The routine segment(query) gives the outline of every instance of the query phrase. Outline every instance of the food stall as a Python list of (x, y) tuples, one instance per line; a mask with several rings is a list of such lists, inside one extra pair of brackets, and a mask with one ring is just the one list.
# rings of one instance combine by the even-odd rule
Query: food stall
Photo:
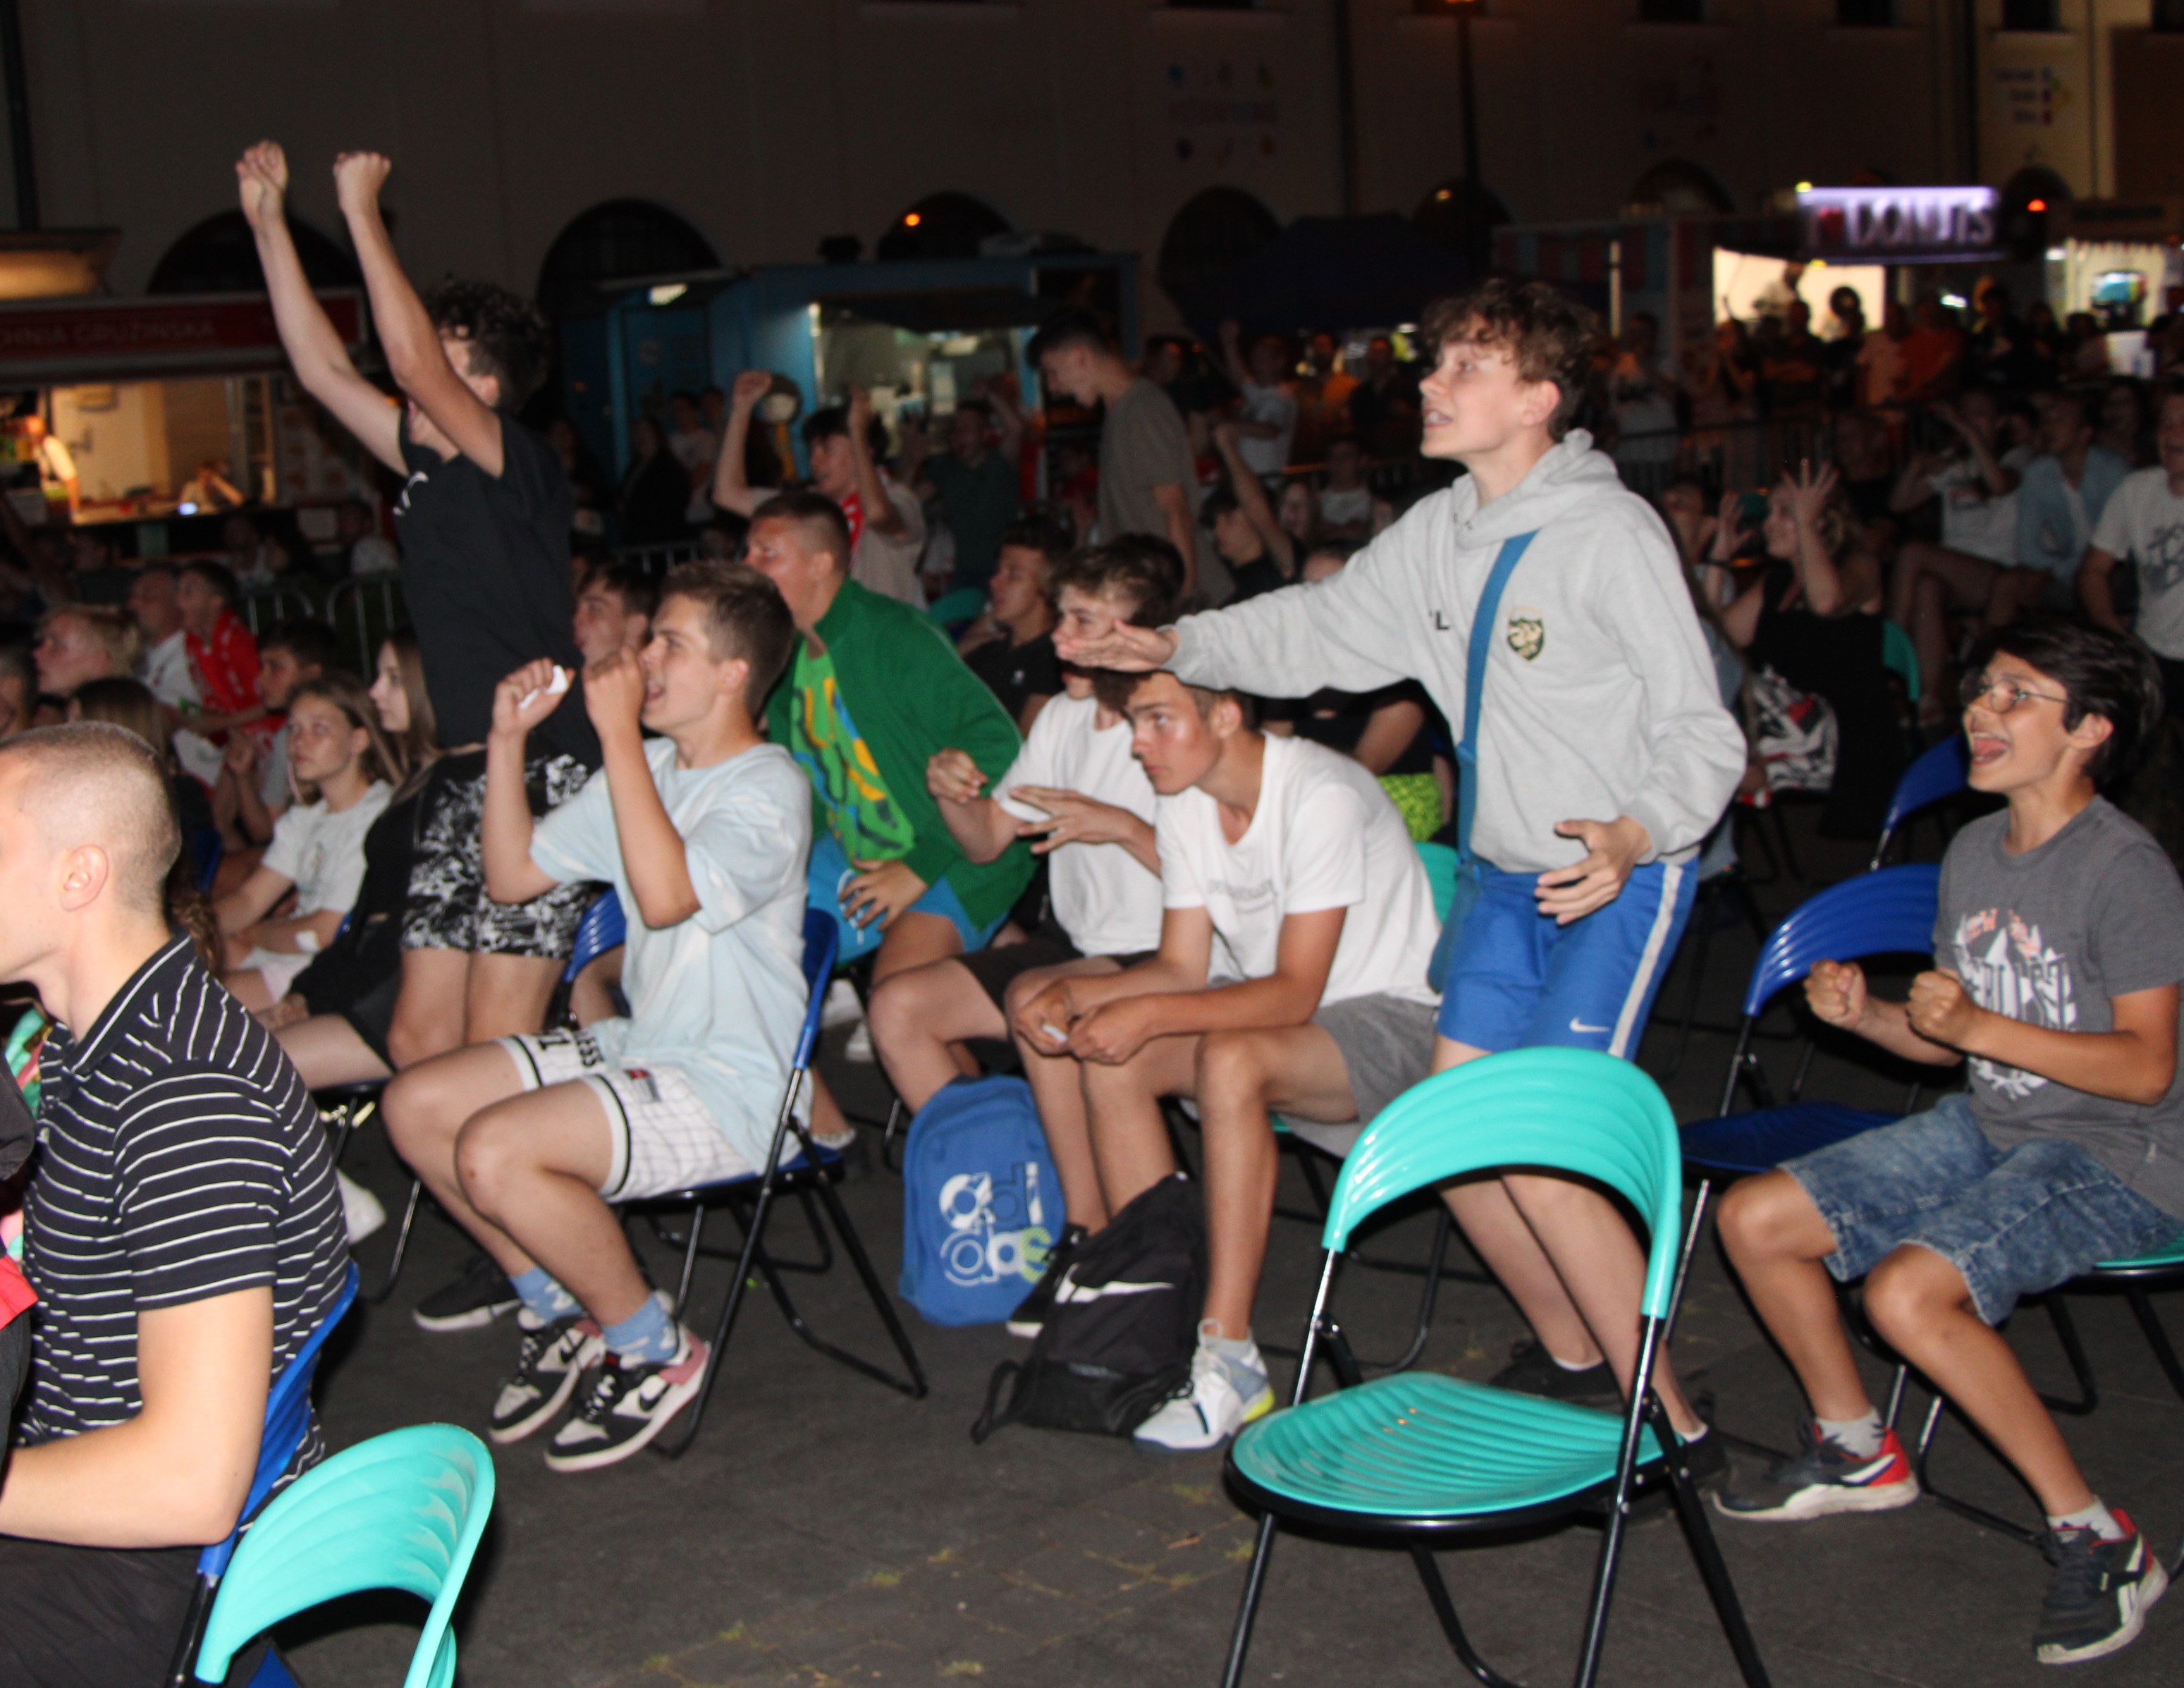
[(2081, 199), (2072, 202), (2064, 216), (2061, 243), (2048, 250), (2048, 297), (2059, 317), (2080, 311), (2091, 313), (2110, 338), (2112, 365), (2123, 373), (2133, 372), (2133, 354), (2143, 349), (2143, 330), (2154, 317), (2184, 308), (2184, 251), (2180, 251), (2179, 237), (2184, 231), (2184, 199), (2165, 198), (2146, 200)]
[[(564, 394), (569, 414), (591, 451), (618, 475), (629, 466), (632, 419), (661, 412), (671, 393), (730, 387), (739, 370), (760, 367), (788, 378), (798, 388), (795, 415), (841, 400), (851, 385), (871, 390), (876, 414), (891, 426), (905, 417), (945, 418), (980, 379), (1011, 373), (1022, 382), (1027, 408), (1038, 404), (1037, 371), (1027, 366), (1023, 348), (1041, 321), (1063, 305), (1084, 305), (1117, 324), (1126, 354), (1138, 353), (1136, 259), (1128, 254), (1035, 252), (1012, 257), (788, 265), (647, 279), (628, 285), (606, 312), (604, 333), (564, 338)], [(784, 456), (804, 468), (802, 441), (785, 413), (773, 425)]]

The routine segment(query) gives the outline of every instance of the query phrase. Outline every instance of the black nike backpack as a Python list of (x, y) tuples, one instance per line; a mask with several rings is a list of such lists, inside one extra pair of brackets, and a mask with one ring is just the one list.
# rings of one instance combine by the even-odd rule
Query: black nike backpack
[(1008, 1423), (1126, 1437), (1189, 1379), (1206, 1284), (1206, 1240), (1201, 1197), (1193, 1182), (1178, 1172), (1144, 1191), (1078, 1251), (1027, 1359), (1002, 1362), (992, 1375), (984, 1410), (971, 1429), (974, 1443)]

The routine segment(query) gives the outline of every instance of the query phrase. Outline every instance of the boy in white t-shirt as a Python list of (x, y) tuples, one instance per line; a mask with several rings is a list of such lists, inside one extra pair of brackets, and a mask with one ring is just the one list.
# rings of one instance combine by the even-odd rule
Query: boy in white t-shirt
[[(2127, 476), (2103, 509), (2079, 575), (2078, 588), (2090, 620), (2119, 632), (2135, 632), (2160, 663), (2168, 714), (2184, 717), (2184, 391), (2171, 390), (2161, 400), (2157, 434), (2159, 463)], [(2128, 627), (2116, 609), (2112, 576), (2118, 563), (2127, 559), (2137, 567), (2139, 593), (2135, 616)]]
[(1116, 975), (1057, 978), (1017, 1011), (1017, 1033), (1027, 1048), (1078, 1062), (1103, 1208), (1111, 1214), (1176, 1169), (1160, 1100), (1176, 1095), (1195, 1100), (1202, 1124), (1211, 1273), (1190, 1382), (1135, 1431), (1139, 1441), (1180, 1451), (1215, 1447), (1273, 1404), (1264, 1362), (1251, 1336), (1251, 1316), (1272, 1212), (1278, 1156), (1271, 1112), (1310, 1132), (1311, 1123), (1350, 1128), (1321, 1140), (1340, 1150), (1392, 1099), (1429, 1073), (1438, 1002), (1425, 978), (1436, 933), (1430, 887), (1401, 818), (1371, 774), (1352, 760), (1306, 739), (1268, 737), (1252, 727), (1236, 694), (1191, 688), (1165, 671), (1102, 680), (1127, 698), (1137, 755), (1161, 799), (1156, 825), (1166, 916), (1157, 956)]
[(561, 701), (552, 663), (535, 661), (501, 682), (494, 698), (482, 830), (487, 890), (499, 902), (526, 902), (559, 884), (604, 879), (613, 885), (630, 919), (624, 982), (632, 1013), (575, 1032), (508, 1037), (446, 1054), (404, 1071), (387, 1089), (383, 1107), (394, 1144), (446, 1208), (505, 1272), (522, 1304), (520, 1358), (492, 1410), (491, 1435), (508, 1443), (543, 1427), (596, 1363), (599, 1379), (549, 1444), (545, 1462), (558, 1472), (594, 1468), (628, 1457), (649, 1442), (701, 1388), (707, 1351), (649, 1287), (609, 1205), (753, 1173), (763, 1165), (805, 1006), (801, 936), (811, 803), (809, 781), (785, 749), (766, 743), (759, 722), (765, 697), (785, 668), (796, 635), (790, 614), (773, 585), (743, 564), (701, 562), (671, 571), (644, 652), (616, 651), (585, 668), (584, 703), (601, 741), (604, 768), (573, 799), (535, 821), (525, 796), (526, 734)]

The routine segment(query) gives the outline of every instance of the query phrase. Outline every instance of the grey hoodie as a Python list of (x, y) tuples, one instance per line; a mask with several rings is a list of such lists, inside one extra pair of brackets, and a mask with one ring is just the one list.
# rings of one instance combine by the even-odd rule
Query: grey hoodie
[(1536, 872), (1580, 861), (1584, 845), (1553, 833), (1559, 821), (1633, 816), (1647, 828), (1653, 857), (1685, 858), (1721, 816), (1747, 763), (1743, 734), (1719, 700), (1711, 662), (1669, 534), (1650, 505), (1621, 485), (1613, 462), (1574, 429), (1513, 490), (1481, 510), (1470, 478), (1422, 501), (1329, 581), (1269, 593), (1232, 609), (1184, 618), (1172, 670), (1189, 682), (1268, 696), (1306, 696), (1326, 687), (1362, 693), (1412, 678), (1421, 681), (1459, 737), (1463, 730), (1468, 642), (1473, 614), (1504, 539), (1538, 531), (1507, 582), (1488, 660), (1473, 850), (1487, 863), (1510, 872)]

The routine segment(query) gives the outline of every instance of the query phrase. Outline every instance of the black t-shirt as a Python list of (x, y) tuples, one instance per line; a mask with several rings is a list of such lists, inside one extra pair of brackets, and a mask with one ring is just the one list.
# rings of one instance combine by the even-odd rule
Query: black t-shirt
[(1059, 666), (1050, 634), (1044, 633), (1021, 644), (1011, 645), (1004, 637), (978, 646), (963, 659), (967, 666), (998, 698), (1012, 721), (1019, 721), (1026, 702), (1033, 696), (1054, 696), (1062, 689)]
[[(410, 438), (405, 414), (400, 447), (410, 475), (394, 509), (402, 551), (400, 577), (443, 744), (482, 743), (490, 727), (493, 691), (502, 679), (526, 663), (544, 656), (578, 675), (582, 660), (574, 641), (569, 539), (573, 505), (559, 456), (543, 437), (510, 419), (501, 418), (504, 469), (497, 479), (465, 456), (446, 459)], [(554, 712), (530, 735), (530, 755), (567, 755), (593, 769), (599, 766), (599, 748), (582, 703), (579, 679)]]
[(1302, 699), (1266, 699), (1261, 710), (1263, 720), (1290, 721), (1296, 736), (1307, 738), (1347, 755), (1354, 754), (1374, 712), (1391, 702), (1413, 702), (1424, 707), (1427, 717), (1407, 747), (1384, 772), (1386, 777), (1432, 772), (1435, 710), (1429, 697), (1416, 682), (1404, 682), (1369, 693), (1356, 694), (1329, 689)]
[[(334, 1307), (348, 1265), (346, 1235), (326, 1134), (302, 1081), (270, 1033), (200, 967), (186, 935), (147, 960), (80, 1040), (55, 1028), (41, 1057), (40, 1154), (25, 1198), (25, 1268), (42, 1301), (18, 1438), (35, 1444), (117, 1424), (141, 1412), (137, 1365), (138, 1315), (263, 1285), (273, 1292), (271, 1381)], [(321, 1447), (315, 1423), (296, 1466), (314, 1462)]]

